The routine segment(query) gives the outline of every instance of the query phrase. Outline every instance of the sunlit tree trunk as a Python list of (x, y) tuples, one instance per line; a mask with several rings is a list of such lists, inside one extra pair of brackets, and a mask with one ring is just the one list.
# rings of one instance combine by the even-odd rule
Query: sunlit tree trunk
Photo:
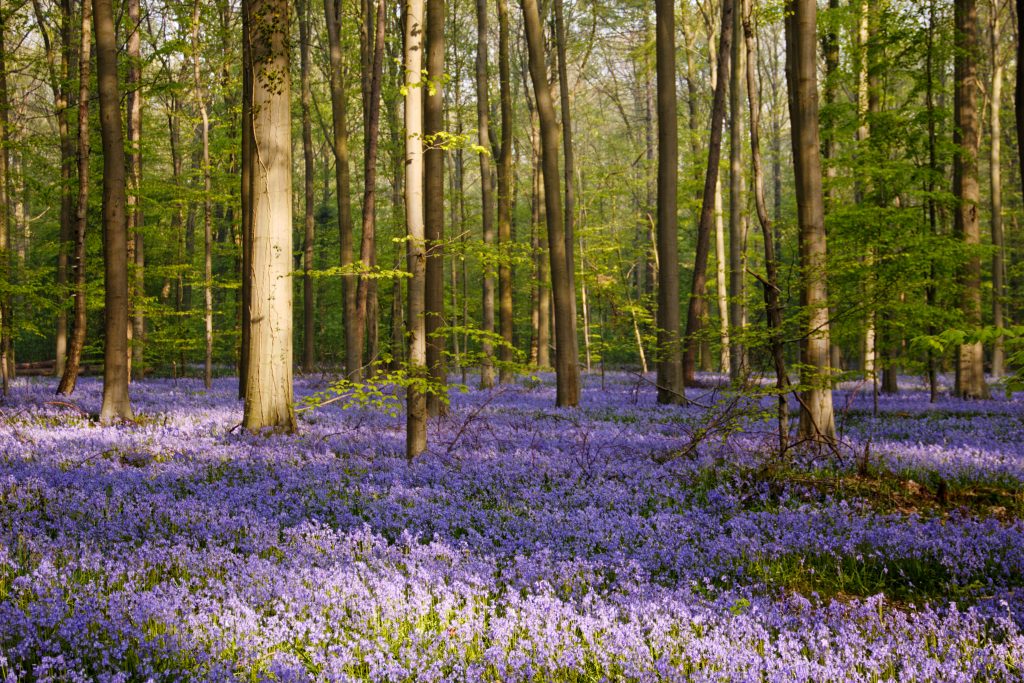
[(118, 82), (117, 45), (111, 0), (93, 0), (93, 20), (96, 42), (101, 137), (103, 144), (103, 234), (105, 313), (104, 373), (103, 401), (100, 413), (100, 421), (109, 422), (116, 418), (131, 419), (132, 415), (128, 392), (128, 275), (125, 159)]
[[(427, 352), (426, 362), (436, 389), (440, 391), (446, 382), (445, 359), (446, 335), (439, 333), (444, 325), (444, 151), (437, 143), (428, 143), (424, 156), (424, 224), (427, 252), (425, 281), (426, 285), (425, 314)], [(443, 80), (445, 44), (445, 0), (426, 0), (426, 43), (427, 75), (432, 85), (424, 95), (424, 133), (430, 141), (443, 129)], [(427, 395), (427, 407), (429, 415), (440, 415), (445, 409), (444, 402), (435, 390)]]
[(253, 149), (250, 157), (252, 184), (252, 235), (250, 271), (244, 275), (250, 278), (250, 302), (249, 363), (242, 425), (254, 432), (269, 428), (276, 431), (293, 432), (296, 427), (293, 405), (292, 366), (292, 179), (291, 128), (289, 53), (289, 14), (287, 0), (253, 0), (245, 3), (242, 11), (249, 12), (252, 70)]
[[(67, 361), (57, 389), (57, 394), (70, 395), (74, 391), (80, 367), (82, 351), (85, 343), (87, 324), (85, 267), (86, 246), (85, 241), (88, 211), (89, 167), (89, 120), (91, 37), (91, 4), (87, 1), (82, 3), (80, 40), (78, 60), (79, 74), (78, 119), (78, 148), (77, 152), (78, 180), (72, 261), (74, 300), (73, 305), (72, 332), (68, 348)], [(3, 210), (4, 202), (0, 201), (0, 220)], [(0, 79), (4, 72), (0, 68)], [(0, 182), (0, 192), (4, 191)]]
[[(9, 111), (10, 103), (7, 77), (5, 32), (6, 28), (6, 14), (0, 10), (0, 283), (9, 283), (10, 211), (8, 191), (10, 166), (10, 156), (8, 138)], [(10, 296), (7, 292), (0, 294), (0, 386), (5, 397), (9, 388), (9, 362), (11, 330), (11, 313)]]
[(405, 10), (405, 145), (407, 257), (407, 267), (409, 272), (407, 321), (409, 336), (409, 373), (412, 381), (407, 388), (406, 456), (410, 460), (425, 450), (427, 411), (425, 390), (421, 384), (428, 376), (426, 349), (425, 302), (426, 294), (425, 288), (426, 253), (423, 197), (424, 187), (423, 116), (423, 93), (422, 70), (423, 66), (424, 0), (407, 0)]
[[(965, 324), (975, 328), (981, 326), (981, 262), (978, 247), (980, 243), (978, 156), (980, 143), (979, 118), (977, 99), (978, 89), (977, 62), (978, 55), (977, 12), (975, 0), (954, 0), (955, 23), (954, 96), (954, 194), (959, 203), (954, 213), (954, 230), (962, 241), (967, 252), (960, 276), (962, 291), (961, 305)], [(981, 342), (962, 344), (958, 352), (956, 382), (956, 394), (962, 398), (987, 398), (988, 391), (984, 376), (983, 351)]]
[(815, 0), (791, 0), (785, 22), (788, 90), (799, 231), (802, 302), (806, 309), (807, 321), (802, 345), (801, 402), (799, 433), (801, 439), (831, 443), (836, 437), (831, 391), (826, 249), (818, 109), (816, 23), (817, 8)]
[[(991, 71), (990, 98), (990, 143), (991, 233), (993, 251), (992, 258), (992, 288), (993, 325), (999, 329), (1004, 326), (1005, 271), (1005, 250), (1002, 211), (1001, 148), (1001, 124), (1003, 65), (999, 52), (1001, 37), (1000, 15), (1001, 3), (994, 1), (990, 13), (990, 49)], [(991, 372), (994, 378), (999, 379), (1004, 375), (1004, 340), (1002, 336), (997, 336), (993, 345), (991, 364)]]
[(685, 401), (680, 342), (680, 312), (677, 203), (678, 168), (678, 135), (675, 54), (675, 21), (674, 0), (656, 0), (655, 8), (657, 20), (656, 35), (657, 111), (658, 125), (657, 232), (658, 275), (657, 316), (658, 337), (657, 401), (664, 404), (679, 403)]
[(558, 126), (547, 76), (544, 36), (539, 11), (536, 0), (521, 0), (528, 46), (528, 60), (540, 125), (541, 163), (545, 194), (545, 202), (552, 289), (554, 298), (556, 394), (556, 406), (569, 407), (578, 405), (580, 392), (576, 328), (570, 274), (572, 267), (574, 249), (567, 248), (562, 207), (558, 157)]

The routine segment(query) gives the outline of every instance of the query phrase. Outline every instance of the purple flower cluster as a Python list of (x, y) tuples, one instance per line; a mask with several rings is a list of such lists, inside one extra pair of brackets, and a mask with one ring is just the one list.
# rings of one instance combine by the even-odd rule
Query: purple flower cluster
[[(332, 405), (303, 413), (298, 436), (255, 436), (235, 428), (242, 416), (232, 381), (218, 381), (209, 393), (192, 381), (147, 380), (131, 387), (139, 424), (98, 427), (73, 407), (51, 402), (51, 384), (18, 382), (0, 413), (0, 680), (560, 681), (1012, 681), (1024, 677), (1024, 523), (956, 513), (939, 517), (878, 512), (869, 503), (756, 480), (743, 465), (757, 462), (771, 445), (770, 427), (742, 417), (746, 431), (710, 434), (690, 458), (658, 458), (683, 447), (706, 416), (703, 407), (658, 406), (650, 387), (620, 375), (601, 387), (590, 377), (579, 410), (553, 410), (553, 388), (520, 386), (453, 395), (451, 415), (430, 425), (431, 452), (409, 466), (402, 457), (404, 419)], [(851, 390), (836, 397), (850, 443), (870, 441), (881, 465), (965, 480), (1024, 483), (1024, 447), (1016, 437), (1024, 408), (1018, 400), (928, 405), (920, 392), (884, 401), (873, 418), (870, 397)], [(815, 586), (816, 573), (828, 572), (853, 587), (885, 587), (826, 598), (790, 585)], [(100, 385), (84, 379), (75, 400), (87, 412), (99, 408)], [(300, 395), (323, 389), (314, 380), (299, 380)]]

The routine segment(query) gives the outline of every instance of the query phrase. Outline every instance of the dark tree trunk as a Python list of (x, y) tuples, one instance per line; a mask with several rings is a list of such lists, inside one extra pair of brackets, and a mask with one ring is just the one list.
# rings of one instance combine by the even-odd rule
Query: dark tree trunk
[(685, 400), (680, 343), (680, 309), (677, 200), (678, 168), (678, 134), (676, 85), (674, 0), (656, 0), (656, 43), (658, 154), (657, 249), (658, 255), (658, 296), (657, 320), (658, 332), (657, 399), (659, 403), (680, 403)]
[(578, 405), (580, 391), (579, 380), (578, 349), (571, 277), (574, 250), (567, 244), (562, 207), (558, 157), (559, 152), (558, 127), (547, 76), (544, 34), (536, 0), (521, 0), (527, 37), (529, 69), (533, 85), (540, 126), (540, 131), (548, 242), (555, 317), (556, 391), (556, 406), (570, 407)]
[(816, 58), (816, 22), (817, 8), (815, 0), (791, 0), (785, 26), (786, 38), (787, 77), (799, 229), (802, 300), (807, 310), (807, 325), (802, 344), (801, 384), (807, 387), (801, 394), (801, 405), (799, 435), (802, 439), (830, 443), (836, 438), (832, 401), (827, 290), (826, 249), (820, 144)]
[(66, 364), (57, 389), (57, 394), (70, 395), (75, 390), (87, 328), (85, 261), (85, 240), (87, 224), (89, 177), (89, 95), (91, 36), (91, 5), (87, 0), (82, 6), (79, 58), (78, 134), (78, 187), (72, 261), (74, 295), (72, 329)]
[(103, 239), (105, 308), (104, 376), (103, 400), (100, 415), (101, 422), (110, 422), (116, 418), (132, 419), (128, 390), (128, 339), (129, 319), (127, 242), (128, 238), (124, 141), (121, 120), (118, 80), (117, 46), (112, 0), (93, 0), (93, 23), (95, 29), (101, 136), (103, 144)]
[[(340, 0), (324, 0), (329, 49), (333, 134), (332, 144), (335, 161), (336, 192), (339, 218), (340, 261), (341, 268), (351, 271), (353, 264), (353, 227), (351, 213), (351, 199), (346, 101), (342, 76), (343, 71), (340, 29)], [(362, 377), (361, 346), (356, 336), (356, 292), (357, 280), (353, 272), (346, 272), (342, 276), (343, 304), (346, 355), (345, 370), (348, 377), (357, 380)]]
[(481, 372), (481, 388), (490, 388), (494, 386), (493, 347), (490, 337), (495, 331), (495, 307), (494, 246), (495, 242), (494, 219), (494, 197), (492, 179), (490, 130), (489, 125), (488, 39), (487, 0), (476, 0), (477, 28), (476, 77), (477, 115), (480, 151), (482, 216), (483, 239), (486, 256), (483, 263), (482, 314), (482, 331), (484, 335), (482, 343), (483, 357)]
[(301, 366), (303, 373), (312, 373), (315, 362), (314, 290), (312, 274), (313, 266), (315, 229), (314, 212), (314, 160), (312, 142), (310, 70), (310, 23), (308, 0), (297, 0), (296, 9), (299, 25), (302, 128), (302, 137), (304, 168), (304, 222), (303, 245), (303, 344)]
[(499, 309), (499, 328), (503, 343), (499, 351), (500, 366), (499, 379), (502, 383), (512, 382), (514, 374), (511, 365), (514, 359), (513, 332), (513, 288), (511, 259), (512, 235), (512, 147), (513, 125), (509, 41), (509, 13), (507, 0), (498, 0), (499, 38), (499, 66), (501, 129), (500, 150), (497, 171), (498, 209), (498, 237), (500, 260), (498, 271)]
[(707, 263), (714, 217), (714, 198), (720, 163), (722, 132), (725, 109), (725, 97), (728, 89), (732, 35), (733, 0), (723, 0), (722, 5), (721, 31), (718, 49), (717, 76), (711, 114), (708, 160), (704, 184), (692, 282), (688, 305), (685, 343), (683, 358), (683, 382), (688, 385), (694, 385), (700, 333), (702, 324), (703, 303), (707, 277)]

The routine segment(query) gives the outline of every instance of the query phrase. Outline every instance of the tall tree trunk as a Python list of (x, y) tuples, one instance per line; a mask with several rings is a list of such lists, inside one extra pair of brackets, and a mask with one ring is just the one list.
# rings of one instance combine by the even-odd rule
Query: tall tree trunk
[(499, 40), (499, 73), (501, 128), (500, 149), (497, 168), (499, 266), (498, 271), (499, 306), (499, 328), (503, 343), (499, 351), (500, 366), (499, 381), (503, 383), (512, 382), (514, 375), (511, 365), (514, 359), (513, 332), (514, 325), (513, 310), (512, 247), (512, 183), (513, 179), (512, 158), (513, 124), (509, 38), (509, 20), (508, 0), (498, 0)]
[(406, 390), (407, 402), (406, 456), (410, 461), (425, 450), (427, 413), (426, 393), (420, 383), (428, 376), (426, 349), (425, 301), (426, 297), (426, 250), (424, 216), (423, 87), (422, 78), (423, 58), (424, 0), (407, 0), (405, 12), (405, 113), (406, 187), (407, 267), (411, 275), (408, 286), (409, 373), (412, 380)]
[(530, 362), (540, 368), (551, 368), (550, 357), (550, 294), (546, 253), (545, 248), (547, 240), (543, 233), (545, 220), (545, 197), (541, 166), (541, 147), (539, 129), (535, 107), (524, 82), (524, 86), (530, 117), (531, 163), (532, 170), (531, 187), (531, 251), (533, 255), (535, 276), (531, 289), (531, 320), (532, 330)]
[(255, 70), (252, 60), (251, 41), (252, 30), (250, 12), (243, 5), (242, 12), (242, 54), (243, 58), (242, 85), (240, 173), (241, 237), (241, 340), (239, 356), (239, 370), (238, 399), (245, 399), (248, 391), (247, 386), (251, 363), (250, 359), (252, 322), (252, 277), (254, 236), (253, 231), (253, 211), (254, 169), (253, 156), (255, 152), (253, 99), (253, 78)]
[(250, 268), (250, 306), (249, 363), (242, 425), (253, 432), (269, 429), (291, 433), (296, 427), (293, 405), (292, 365), (292, 175), (289, 49), (289, 14), (287, 0), (246, 0), (242, 10), (249, 13), (252, 73), (253, 149), (250, 157), (252, 184), (252, 246)]
[[(78, 123), (78, 146), (77, 155), (78, 185), (72, 261), (74, 295), (72, 329), (67, 359), (57, 390), (57, 394), (68, 395), (73, 393), (77, 381), (87, 328), (85, 261), (86, 251), (85, 239), (88, 215), (89, 165), (89, 119), (91, 39), (91, 4), (87, 0), (82, 3), (80, 41), (78, 61), (79, 70)], [(0, 201), (0, 221), (4, 210), (5, 203)], [(4, 71), (0, 67), (0, 79)]]
[(127, 97), (128, 181), (127, 203), (129, 262), (131, 269), (130, 296), (131, 325), (129, 329), (129, 379), (134, 366), (136, 376), (141, 379), (145, 374), (144, 349), (145, 320), (144, 309), (144, 241), (142, 233), (143, 219), (141, 204), (141, 159), (142, 94), (141, 15), (140, 0), (128, 0), (127, 7), (129, 26), (127, 45), (128, 68), (126, 89)]
[(101, 136), (103, 144), (103, 237), (105, 306), (104, 376), (103, 399), (100, 415), (101, 422), (109, 422), (115, 418), (132, 419), (128, 390), (128, 275), (125, 159), (118, 82), (117, 45), (114, 22), (112, 0), (93, 0), (93, 20), (96, 42)]
[(729, 337), (731, 346), (729, 374), (731, 380), (737, 381), (747, 373), (748, 360), (745, 345), (741, 342), (746, 323), (745, 284), (747, 230), (744, 191), (743, 147), (744, 143), (743, 129), (744, 69), (744, 50), (741, 38), (742, 24), (742, 11), (734, 11), (732, 19), (732, 33), (730, 81), (730, 156), (729, 221)]
[[(935, 199), (936, 187), (936, 179), (940, 174), (937, 159), (936, 115), (934, 97), (934, 58), (935, 46), (934, 36), (936, 28), (936, 0), (929, 0), (926, 58), (926, 99), (929, 163), (929, 173), (927, 182), (929, 235), (934, 239), (938, 234), (937, 204)], [(929, 350), (927, 360), (927, 369), (931, 403), (937, 402), (939, 392), (937, 360), (934, 353)], [(930, 258), (930, 276), (926, 291), (926, 301), (929, 309), (934, 309), (936, 302), (936, 261)], [(928, 334), (935, 334), (937, 330), (933, 323), (928, 324)]]
[[(860, 0), (858, 28), (858, 43), (857, 52), (858, 74), (857, 106), (858, 118), (857, 140), (862, 146), (866, 145), (870, 135), (869, 110), (869, 63), (868, 54), (870, 38), (869, 3), (865, 0)], [(872, 383), (873, 391), (877, 390), (878, 355), (877, 350), (876, 317), (873, 287), (874, 276), (873, 269), (873, 246), (869, 246), (867, 251), (868, 269), (866, 298), (869, 304), (864, 332), (864, 356), (863, 363), (865, 378)], [(858, 183), (855, 200), (863, 202), (866, 193), (862, 183)]]
[[(563, 16), (563, 0), (553, 0), (553, 6), (555, 25), (555, 42), (558, 70), (558, 74), (565, 189), (564, 198), (564, 218), (565, 252), (568, 260), (566, 266), (568, 278), (573, 329), (577, 327), (577, 309), (574, 260), (575, 244), (575, 212), (576, 198), (574, 149), (572, 139), (572, 123), (566, 52), (568, 39)], [(578, 363), (578, 341), (574, 341), (574, 345)]]
[[(991, 70), (990, 101), (990, 176), (991, 198), (991, 237), (993, 249), (992, 262), (992, 287), (993, 325), (997, 328), (1004, 327), (1005, 267), (1005, 252), (1002, 213), (1001, 148), (1001, 122), (1003, 66), (999, 52), (1001, 37), (1000, 18), (1002, 3), (994, 0), (990, 13), (990, 48)], [(991, 372), (994, 378), (999, 379), (1004, 375), (1004, 338), (997, 335), (993, 345), (991, 364)]]
[(830, 370), (829, 320), (827, 294), (826, 246), (820, 144), (816, 58), (816, 22), (817, 8), (815, 0), (790, 0), (785, 26), (786, 38), (787, 76), (799, 230), (802, 303), (807, 309), (807, 327), (802, 343), (801, 384), (806, 387), (801, 393), (801, 406), (799, 432), (801, 439), (830, 443), (835, 439)]
[[(732, 361), (729, 324), (729, 309), (727, 257), (725, 243), (725, 234), (723, 202), (720, 176), (716, 181), (714, 193), (715, 233), (716, 294), (720, 324), (720, 367), (722, 373), (731, 373)], [(702, 305), (704, 318), (710, 319), (707, 310), (706, 296)], [(701, 339), (707, 339), (708, 335), (704, 334)]]
[(782, 323), (783, 319), (778, 272), (778, 261), (775, 253), (771, 220), (768, 214), (764, 188), (764, 177), (760, 144), (760, 117), (759, 86), (756, 75), (757, 63), (756, 41), (753, 24), (751, 0), (743, 0), (742, 20), (746, 49), (746, 88), (749, 102), (751, 159), (754, 184), (755, 206), (762, 233), (765, 257), (766, 277), (762, 282), (769, 335), (769, 344), (776, 376), (778, 432), (780, 452), (787, 447), (789, 438), (788, 379), (786, 368)]
[[(341, 267), (347, 271), (351, 271), (353, 266), (353, 226), (352, 222), (346, 98), (342, 76), (343, 70), (340, 31), (340, 0), (324, 0), (328, 36), (333, 130), (333, 150), (335, 161), (335, 175), (339, 222), (340, 258)], [(342, 276), (344, 324), (346, 355), (345, 370), (348, 377), (357, 381), (362, 376), (361, 347), (356, 335), (356, 293), (357, 280), (354, 273), (346, 271)]]
[(657, 19), (656, 37), (657, 109), (658, 128), (657, 231), (658, 276), (657, 315), (658, 336), (657, 401), (663, 404), (685, 402), (680, 341), (680, 311), (677, 198), (678, 172), (678, 136), (675, 57), (675, 25), (674, 0), (656, 0), (655, 10)]
[(1024, 128), (1024, 8), (1020, 0), (1018, 0), (1016, 8), (1017, 30), (1017, 45), (1016, 54), (1015, 121), (1018, 144), (1019, 177), (1021, 184), (1022, 193), (1024, 193), (1024, 150)]
[(493, 347), (490, 337), (495, 331), (495, 299), (494, 246), (495, 242), (494, 219), (494, 199), (492, 186), (491, 147), (489, 124), (488, 39), (487, 0), (476, 0), (477, 13), (476, 90), (480, 153), (483, 242), (485, 246), (485, 255), (482, 262), (483, 274), (482, 304), (483, 360), (481, 370), (481, 388), (490, 388), (494, 386)]
[(303, 344), (301, 366), (303, 373), (312, 373), (315, 364), (314, 289), (312, 276), (315, 232), (314, 207), (314, 157), (312, 140), (310, 70), (310, 51), (309, 8), (306, 0), (296, 0), (296, 11), (299, 23), (302, 132), (304, 171), (304, 212), (303, 269)]
[[(371, 71), (366, 106), (368, 116), (367, 123), (364, 162), (364, 183), (362, 229), (360, 249), (361, 270), (368, 274), (376, 265), (375, 253), (376, 249), (376, 186), (380, 109), (380, 97), (383, 62), (385, 24), (385, 10), (383, 0), (377, 0), (376, 6), (374, 42), (369, 67)], [(357, 286), (355, 331), (354, 338), (357, 342), (360, 360), (363, 354), (363, 343), (370, 313), (370, 295), (375, 279), (361, 274)]]
[[(426, 284), (425, 315), (427, 354), (426, 360), (432, 381), (437, 385), (427, 396), (427, 412), (432, 416), (441, 414), (444, 410), (442, 395), (446, 381), (444, 352), (446, 335), (439, 332), (444, 325), (444, 252), (443, 248), (444, 228), (444, 151), (436, 141), (427, 145), (424, 157), (424, 226), (427, 252), (425, 280)], [(444, 0), (426, 0), (426, 41), (427, 77), (432, 85), (425, 94), (423, 125), (428, 140), (433, 140), (443, 129), (443, 83), (445, 40), (444, 32), (445, 14)]]
[(193, 76), (194, 95), (200, 115), (201, 126), (204, 217), (204, 278), (203, 282), (204, 300), (204, 339), (205, 343), (204, 364), (204, 385), (208, 390), (212, 385), (213, 339), (212, 257), (212, 172), (210, 154), (209, 129), (210, 131), (209, 117), (202, 85), (202, 77), (200, 65), (201, 48), (200, 39), (201, 3), (197, 0), (193, 6), (192, 25)]
[(532, 81), (540, 126), (540, 133), (548, 242), (554, 306), (556, 371), (556, 406), (570, 407), (578, 405), (580, 389), (579, 382), (578, 349), (571, 277), (574, 248), (567, 248), (558, 164), (558, 126), (548, 81), (543, 30), (536, 0), (521, 0), (527, 37), (529, 69)]
[[(6, 48), (4, 37), (6, 29), (6, 14), (0, 10), (0, 282), (7, 284), (10, 280), (10, 267), (9, 250), (10, 244), (9, 187), (10, 155), (8, 139), (9, 108), (10, 103), (7, 79)], [(9, 388), (9, 361), (11, 330), (11, 312), (10, 295), (5, 292), (0, 295), (0, 387), (5, 397)]]
[[(975, 0), (955, 0), (954, 7), (955, 22), (954, 99), (954, 194), (959, 203), (955, 212), (954, 230), (962, 241), (967, 252), (960, 274), (962, 313), (968, 327), (980, 327), (982, 322), (981, 309), (981, 262), (978, 247), (980, 240), (978, 162), (980, 139), (978, 106), (977, 102), (978, 80), (977, 72), (978, 42), (977, 10)], [(981, 342), (960, 345), (957, 362), (956, 393), (962, 398), (987, 398), (988, 391), (984, 376), (983, 351)]]
[(716, 83), (712, 106), (707, 166), (704, 184), (691, 289), (689, 297), (683, 363), (683, 379), (688, 386), (694, 384), (700, 330), (702, 323), (703, 303), (707, 277), (707, 264), (714, 211), (714, 197), (719, 171), (723, 122), (725, 109), (725, 96), (728, 86), (732, 32), (733, 0), (723, 0), (721, 7), (721, 30), (718, 48)]

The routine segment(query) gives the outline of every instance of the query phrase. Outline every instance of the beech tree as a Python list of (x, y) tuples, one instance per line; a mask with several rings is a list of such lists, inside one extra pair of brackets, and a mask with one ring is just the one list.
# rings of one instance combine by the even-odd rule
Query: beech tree
[(540, 126), (540, 144), (552, 292), (554, 300), (556, 393), (556, 403), (560, 408), (578, 405), (580, 392), (576, 324), (570, 275), (573, 261), (573, 248), (566, 241), (558, 161), (559, 147), (558, 126), (547, 76), (547, 63), (543, 29), (536, 0), (521, 0), (528, 48), (528, 61)]
[(423, 184), (424, 180), (423, 137), (423, 86), (422, 77), (424, 18), (424, 0), (407, 0), (405, 7), (405, 157), (405, 198), (407, 241), (407, 267), (410, 274), (407, 299), (408, 357), (410, 381), (406, 389), (407, 415), (406, 438), (406, 457), (411, 460), (425, 450), (427, 413), (425, 381), (428, 375), (426, 351), (425, 292), (426, 247), (424, 227)]
[(289, 31), (290, 15), (287, 0), (245, 0), (242, 11), (247, 13), (251, 48), (252, 118), (252, 151), (248, 158), (251, 183), (251, 254), (247, 271), (242, 275), (249, 279), (249, 357), (245, 387), (243, 425), (253, 433), (267, 428), (287, 432), (295, 431), (296, 425), (293, 403), (292, 278), (292, 177)]
[(132, 419), (128, 390), (129, 375), (128, 360), (129, 299), (128, 294), (128, 231), (124, 145), (118, 81), (117, 44), (111, 0), (93, 0), (93, 16), (97, 53), (97, 72), (100, 112), (101, 135), (103, 146), (103, 237), (105, 313), (104, 368), (103, 399), (100, 415), (101, 421), (108, 422), (116, 418)]
[(807, 317), (801, 344), (801, 386), (800, 439), (831, 443), (835, 438), (830, 369), (829, 319), (827, 293), (826, 247), (820, 142), (816, 56), (816, 30), (817, 8), (815, 0), (791, 0), (786, 11), (786, 64), (799, 231), (801, 297)]

